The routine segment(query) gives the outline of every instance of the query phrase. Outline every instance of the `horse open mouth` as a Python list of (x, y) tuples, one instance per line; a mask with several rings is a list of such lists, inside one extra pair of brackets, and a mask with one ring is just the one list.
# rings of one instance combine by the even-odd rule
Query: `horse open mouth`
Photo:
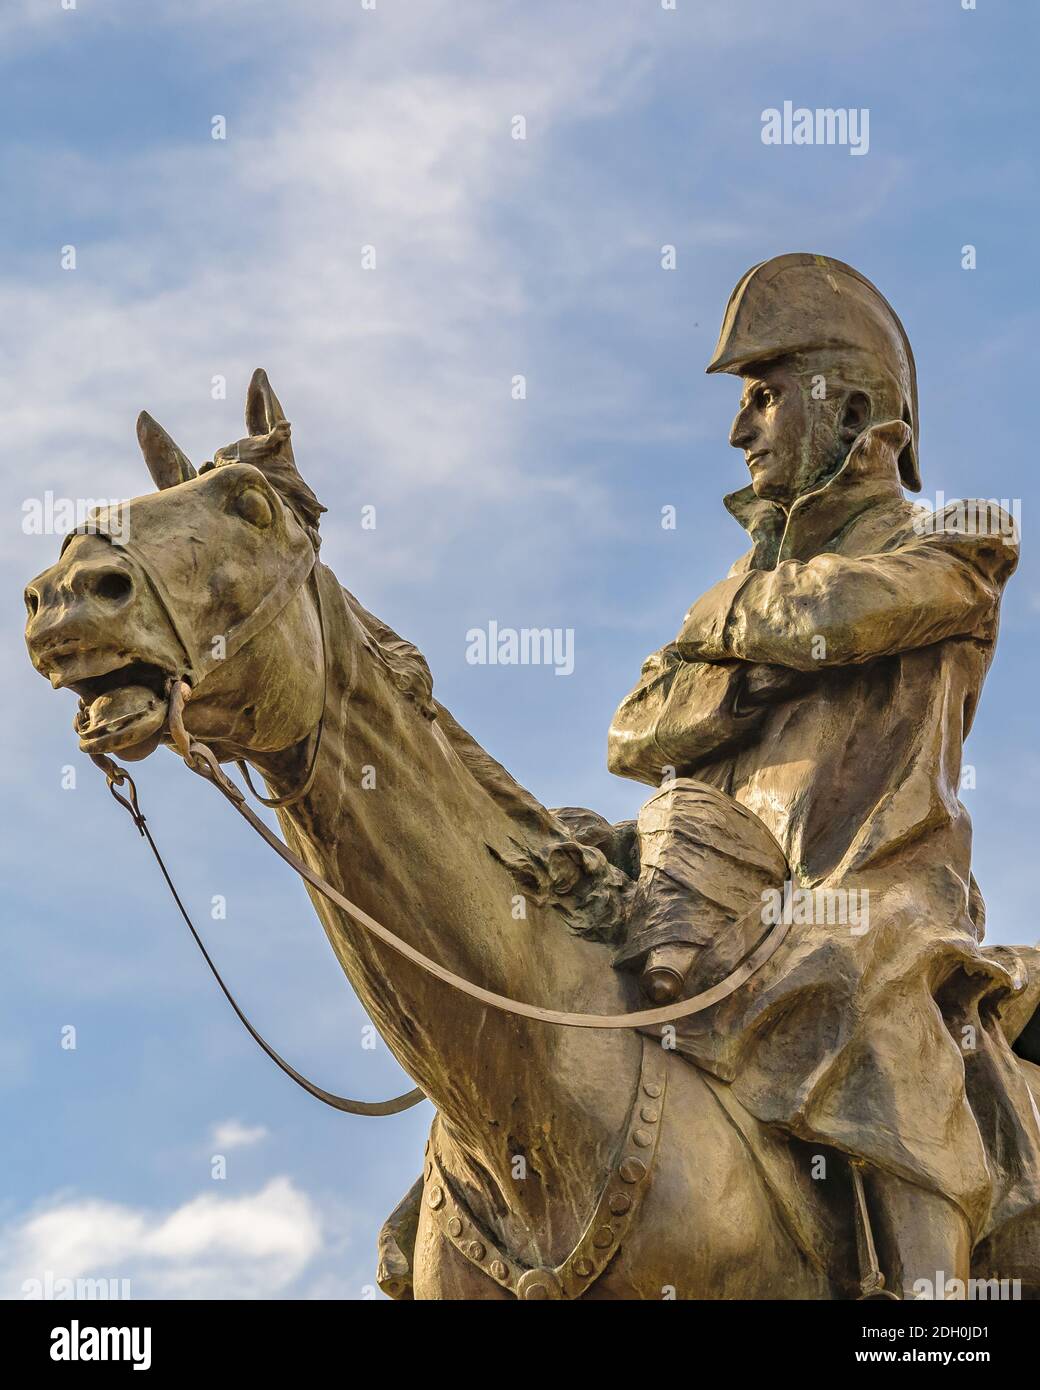
[(167, 687), (169, 673), (153, 663), (134, 661), (98, 676), (69, 683), (69, 687), (80, 696), (80, 706), (73, 722), (83, 752), (92, 753), (119, 751), (127, 759), (143, 758), (157, 746), (166, 720), (168, 704)]

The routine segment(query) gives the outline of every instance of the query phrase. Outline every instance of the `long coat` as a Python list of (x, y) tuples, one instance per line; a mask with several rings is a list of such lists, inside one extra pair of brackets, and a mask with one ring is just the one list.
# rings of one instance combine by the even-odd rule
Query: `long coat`
[(857, 893), (868, 927), (818, 919), (795, 924), (777, 955), (732, 999), (679, 1025), (678, 1048), (724, 1081), (756, 1118), (844, 1150), (950, 1197), (964, 1210), (976, 1239), (1040, 1199), (1040, 1122), (1000, 1019), (1016, 998), (1036, 991), (1036, 977), (1024, 966), (1036, 954), (981, 950), (985, 909), (971, 870), (971, 824), (960, 798), (962, 751), (994, 649), (1002, 588), (1017, 564), (1017, 538), (1009, 517), (982, 505), (983, 528), (955, 506), (932, 518), (903, 498), (896, 464), (909, 427), (895, 420), (861, 434), (838, 473), (784, 511), (746, 489), (725, 501), (752, 536), (753, 548), (691, 608), (674, 643), (647, 660), (640, 684), (620, 707), (610, 733), (611, 770), (651, 783), (678, 774), (727, 793), (760, 818), (784, 851), (797, 887)]

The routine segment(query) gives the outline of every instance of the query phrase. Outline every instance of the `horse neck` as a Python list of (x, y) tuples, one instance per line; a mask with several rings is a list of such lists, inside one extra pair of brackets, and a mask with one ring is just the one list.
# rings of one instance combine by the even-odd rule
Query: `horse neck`
[[(305, 799), (278, 813), (287, 839), (309, 865), (403, 940), (463, 977), (509, 996), (562, 1009), (617, 1013), (626, 1007), (622, 982), (611, 968), (611, 948), (575, 936), (562, 921), (560, 902), (536, 905), (521, 897), (515, 866), (536, 877), (549, 838), (565, 839), (562, 827), (464, 734), (445, 711), (434, 711), (420, 680), (409, 691), (400, 666), (385, 656), (406, 646), (351, 601), (328, 570), (320, 578), (326, 636), (327, 702), (314, 782)], [(365, 1008), (398, 1060), (438, 1107), (444, 1144), (479, 1206), (553, 1242), (570, 1239), (583, 1210), (574, 1189), (604, 1170), (625, 1120), (638, 1063), (638, 1041), (629, 1033), (561, 1028), (508, 1015), (474, 1001), (402, 958), (321, 897), (310, 893), (334, 950)], [(307, 756), (298, 749), (294, 758), (260, 765), (276, 796), (291, 789)]]

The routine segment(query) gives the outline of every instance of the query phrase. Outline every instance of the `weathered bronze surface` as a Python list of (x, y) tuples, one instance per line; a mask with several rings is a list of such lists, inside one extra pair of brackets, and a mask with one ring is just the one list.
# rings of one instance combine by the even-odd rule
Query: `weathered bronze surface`
[(920, 1293), (920, 1280), (1021, 1279), (1024, 1293), (1040, 1293), (1039, 951), (981, 948), (984, 906), (970, 866), (970, 823), (959, 798), (961, 750), (993, 651), (1001, 592), (1018, 559), (1011, 519), (987, 509), (982, 529), (946, 512), (927, 520), (902, 495), (920, 487), (916, 376), (911, 348), (895, 314), (870, 283), (839, 261), (799, 254), (754, 267), (733, 292), (710, 370), (740, 374), (745, 387), (730, 442), (746, 454), (752, 483), (726, 504), (751, 535), (752, 549), (687, 613), (676, 639), (650, 658), (609, 731), (610, 768), (655, 787), (637, 823), (612, 827), (590, 810), (545, 810), (436, 702), (424, 658), (359, 604), (316, 559), (322, 507), (295, 467), (288, 423), (262, 371), (249, 386), (246, 436), (198, 471), (148, 415), (137, 431), (157, 491), (97, 517), (28, 588), (27, 642), (36, 669), (81, 696), (75, 724), (85, 751), (134, 760), (171, 741), (170, 690), (185, 681), (184, 729), (224, 761), (246, 760), (264, 776), (290, 848), (329, 883), (415, 949), (477, 985), (522, 1000), (582, 1013), (618, 1014), (685, 997), (717, 983), (756, 950), (778, 905), (794, 922), (778, 951), (731, 997), (673, 1025), (592, 1032), (503, 1013), (417, 968), (312, 889), (312, 900), (341, 964), (396, 1057), (437, 1106), (421, 1179), (386, 1223), (379, 1243), (380, 1283), (396, 1298), (833, 1298)]

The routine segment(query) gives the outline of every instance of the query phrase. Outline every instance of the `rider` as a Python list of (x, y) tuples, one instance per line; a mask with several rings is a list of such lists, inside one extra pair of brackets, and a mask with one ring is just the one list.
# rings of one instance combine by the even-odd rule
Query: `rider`
[(745, 454), (752, 481), (725, 503), (751, 536), (751, 550), (689, 610), (675, 641), (647, 660), (640, 683), (617, 711), (608, 742), (611, 771), (662, 787), (639, 819), (644, 868), (619, 966), (641, 969), (645, 991), (658, 1004), (711, 984), (721, 971), (716, 919), (695, 894), (697, 857), (688, 840), (697, 782), (729, 795), (762, 820), (788, 858), (794, 887), (809, 899), (787, 942), (750, 985), (716, 1008), (678, 1024), (677, 1047), (725, 1083), (756, 1118), (865, 1161), (870, 1211), (885, 1254), (888, 1283), (910, 1297), (918, 1279), (967, 1278), (971, 1248), (997, 1225), (1039, 1200), (1040, 1140), (1036, 1111), (996, 1014), (1025, 984), (1015, 953), (981, 952), (984, 905), (970, 868), (971, 822), (959, 798), (962, 750), (995, 642), (1001, 592), (1017, 561), (1017, 534), (1007, 514), (981, 503), (932, 513), (905, 500), (902, 488), (919, 491), (917, 386), (913, 355), (899, 319), (875, 288), (848, 265), (820, 256), (795, 254), (752, 267), (732, 294), (709, 371), (738, 374), (744, 387), (729, 442)]

